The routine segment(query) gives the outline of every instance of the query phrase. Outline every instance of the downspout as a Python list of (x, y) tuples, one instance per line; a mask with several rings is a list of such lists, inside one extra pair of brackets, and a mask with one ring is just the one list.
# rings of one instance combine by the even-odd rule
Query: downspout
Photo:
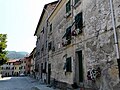
[(112, 19), (112, 23), (114, 35), (114, 38), (116, 51), (117, 60), (119, 72), (119, 79), (120, 77), (120, 61), (119, 48), (118, 41), (116, 28), (114, 27), (116, 27), (115, 22), (114, 12), (113, 7), (113, 1), (112, 0), (108, 0), (110, 1), (110, 7)]

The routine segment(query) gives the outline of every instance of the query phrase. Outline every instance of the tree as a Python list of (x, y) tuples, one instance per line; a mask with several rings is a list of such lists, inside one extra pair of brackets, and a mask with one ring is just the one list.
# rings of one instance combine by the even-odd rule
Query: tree
[(7, 55), (7, 51), (5, 50), (7, 46), (6, 42), (7, 44), (6, 38), (7, 40), (7, 35), (5, 34), (0, 34), (0, 65), (2, 65), (7, 62), (8, 59), (6, 55)]

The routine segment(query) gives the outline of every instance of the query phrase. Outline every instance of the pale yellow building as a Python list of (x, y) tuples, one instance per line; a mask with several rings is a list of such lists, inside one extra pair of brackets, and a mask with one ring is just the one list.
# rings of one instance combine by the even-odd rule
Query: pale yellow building
[(19, 76), (20, 75), (21, 67), (21, 61), (16, 61), (14, 64), (14, 76)]

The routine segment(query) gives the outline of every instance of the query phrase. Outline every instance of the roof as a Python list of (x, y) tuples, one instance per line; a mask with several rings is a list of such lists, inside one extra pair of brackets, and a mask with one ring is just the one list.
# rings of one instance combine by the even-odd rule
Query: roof
[(30, 56), (33, 55), (33, 54), (36, 49), (36, 47), (35, 47), (30, 54)]
[(51, 13), (48, 19), (50, 18), (50, 17), (54, 12), (57, 8), (61, 2), (63, 0), (57, 0), (59, 1), (56, 6)]
[(17, 61), (13, 64), (16, 65), (20, 65), (22, 63), (19, 61)]
[(18, 60), (9, 60), (8, 63), (13, 63), (17, 61)]
[(42, 13), (38, 22), (35, 33), (34, 32), (34, 36), (35, 36), (38, 30), (40, 24), (42, 20), (43, 16), (45, 12), (45, 10), (49, 4), (54, 4), (59, 2), (57, 1), (55, 1), (44, 5)]

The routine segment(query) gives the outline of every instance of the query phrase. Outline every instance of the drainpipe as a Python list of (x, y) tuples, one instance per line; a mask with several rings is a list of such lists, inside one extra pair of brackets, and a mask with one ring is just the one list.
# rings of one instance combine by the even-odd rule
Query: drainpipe
[(117, 60), (119, 72), (119, 79), (120, 77), (120, 61), (119, 48), (117, 34), (116, 30), (115, 26), (116, 28), (115, 21), (114, 13), (113, 6), (113, 1), (112, 0), (108, 0), (110, 1), (110, 7), (112, 19), (112, 23), (114, 35), (115, 45), (116, 50)]

